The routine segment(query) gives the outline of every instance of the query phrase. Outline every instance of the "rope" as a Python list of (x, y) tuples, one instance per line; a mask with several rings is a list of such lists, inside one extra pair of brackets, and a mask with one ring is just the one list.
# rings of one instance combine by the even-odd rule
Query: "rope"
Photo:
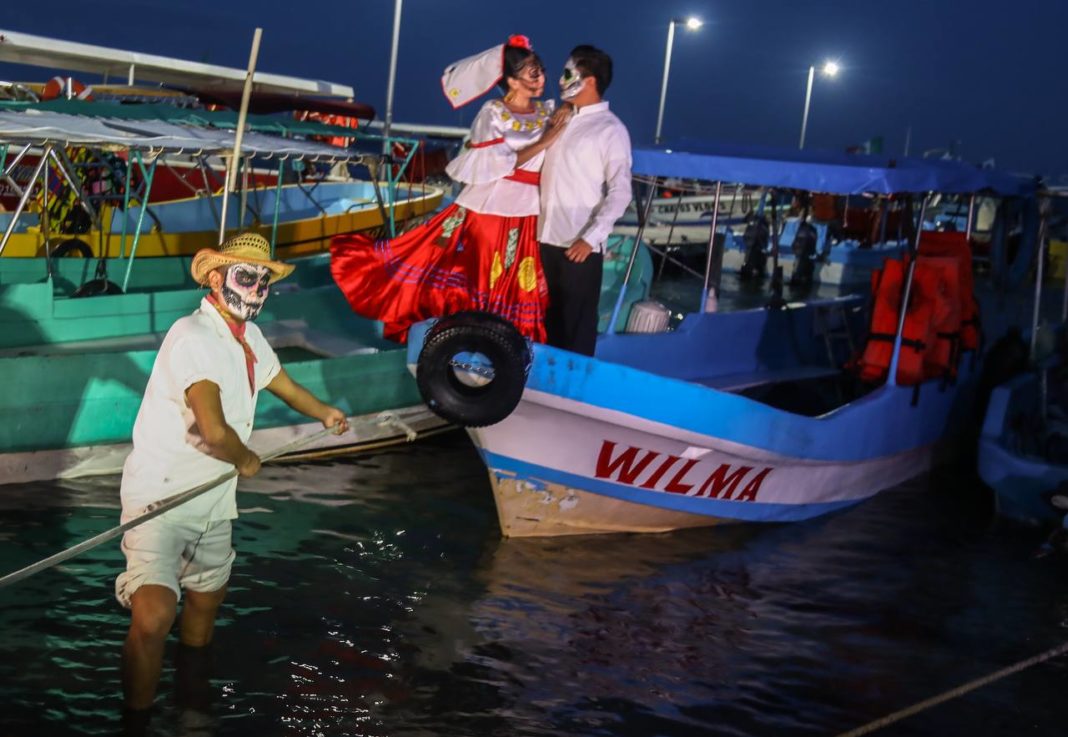
[[(0, 578), (0, 589), (7, 587), (92, 549), (121, 535), (126, 531), (179, 506), (215, 488), (238, 475), (236, 468), (210, 481), (160, 500), (148, 506), (143, 514), (49, 557)], [(379, 413), (373, 420), (358, 421), (350, 418), (350, 429), (359, 424), (395, 427), (403, 432), (410, 443), (418, 434), (392, 411)], [(290, 453), (333, 433), (333, 428), (326, 428), (311, 435), (297, 439), (260, 456), (262, 463)]]
[(859, 737), (873, 732), (908, 717), (1006, 677), (1046, 661), (1068, 653), (1068, 642), (1057, 647), (988, 675), (972, 681), (857, 728), (837, 735), (837, 737)]

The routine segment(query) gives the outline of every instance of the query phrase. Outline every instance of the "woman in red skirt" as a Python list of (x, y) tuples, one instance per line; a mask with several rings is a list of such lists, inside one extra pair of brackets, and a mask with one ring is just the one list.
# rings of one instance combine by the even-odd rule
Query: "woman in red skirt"
[(442, 79), (443, 89), (453, 107), (460, 107), (498, 85), (505, 95), (485, 103), (475, 119), (465, 150), (446, 167), (450, 178), (466, 185), (455, 202), (426, 223), (394, 239), (375, 240), (362, 235), (336, 236), (331, 243), (332, 274), (356, 313), (385, 322), (384, 336), (405, 343), (408, 328), (417, 321), (470, 309), (492, 312), (510, 320), (526, 337), (543, 342), (547, 289), (540, 264), (536, 228), (539, 205), (539, 174), (544, 154), (567, 122), (563, 116), (553, 116), (553, 103), (536, 100), (544, 92), (544, 67), (524, 36), (512, 36), (508, 42), (449, 66)]

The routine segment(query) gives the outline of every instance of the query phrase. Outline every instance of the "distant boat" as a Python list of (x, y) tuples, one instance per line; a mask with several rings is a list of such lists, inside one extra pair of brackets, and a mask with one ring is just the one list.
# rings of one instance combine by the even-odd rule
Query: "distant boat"
[[(362, 181), (328, 182), (316, 184), (286, 184), (279, 188), (270, 187), (249, 191), (246, 217), (239, 223), (238, 207), (230, 207), (227, 216), (227, 231), (245, 230), (256, 231), (269, 239), (276, 232), (276, 253), (281, 259), (328, 250), (332, 236), (376, 229), (388, 225), (387, 206), (379, 200), (385, 186)], [(188, 255), (217, 242), (222, 194), (150, 203), (142, 220), (137, 258)], [(83, 234), (52, 231), (48, 240), (56, 248), (67, 242), (62, 254), (118, 258), (130, 250), (139, 217), (137, 208), (125, 213), (120, 209), (108, 207), (102, 214), (109, 226), (103, 231), (94, 230)], [(392, 208), (397, 222), (428, 215), (437, 209), (443, 194), (442, 190), (429, 186), (404, 184), (395, 190)], [(46, 240), (37, 213), (27, 213), (20, 218), (2, 254), (4, 258), (44, 257)], [(11, 213), (0, 213), (0, 232), (11, 220)], [(278, 230), (272, 225), (277, 202)], [(76, 245), (76, 253), (69, 252)]]
[[(93, 276), (94, 262), (65, 259), (57, 264), (52, 278), (43, 280), (28, 267), (44, 268), (37, 260), (11, 260), (27, 266), (17, 274), (7, 270), (0, 288), (0, 373), (12, 390), (0, 394), (0, 478), (4, 483), (118, 473), (129, 450), (132, 427), (158, 347), (171, 323), (196, 309), (205, 292), (189, 278), (189, 258), (164, 257), (139, 261), (128, 293), (79, 298), (57, 295), (55, 290)], [(446, 424), (426, 409), (405, 367), (404, 354), (398, 346), (382, 339), (377, 323), (353, 316), (329, 275), (329, 255), (323, 254), (294, 260), (295, 274), (275, 287), (257, 323), (291, 375), (319, 396), (325, 397), (351, 415), (370, 421), (383, 411), (391, 411), (416, 431), (431, 431)], [(252, 447), (267, 450), (320, 429), (266, 393), (259, 401)], [(302, 451), (306, 454), (346, 452), (405, 439), (401, 425), (384, 423), (353, 436), (328, 436)]]
[[(949, 441), (967, 419), (978, 340), (974, 325), (967, 325), (973, 305), (966, 240), (960, 238), (918, 239), (918, 254), (886, 268), (871, 317), (864, 312), (864, 297), (773, 304), (768, 308), (730, 312), (709, 312), (707, 299), (672, 331), (602, 335), (593, 358), (541, 345), (532, 346), (530, 372), (514, 410), (501, 421), (467, 429), (488, 469), (503, 534), (517, 537), (619, 532), (653, 532), (734, 522), (778, 522), (807, 519), (851, 506), (928, 469), (940, 444)], [(1004, 196), (1029, 195), (1028, 184), (991, 172), (906, 161), (890, 162), (872, 157), (797, 160), (797, 152), (762, 152), (758, 158), (641, 149), (634, 151), (634, 172), (653, 180), (667, 176), (855, 194), (995, 191)], [(428, 386), (432, 364), (421, 355), (430, 346), (444, 346), (448, 336), (423, 323), (409, 335), (409, 364)], [(425, 396), (432, 409), (477, 393), (465, 390), (453, 396)], [(859, 355), (859, 372), (842, 366)], [(716, 284), (706, 272), (706, 292)]]
[[(1065, 331), (1068, 324), (1068, 303), (1062, 303), (1059, 322), (1050, 329), (1043, 325), (1043, 302), (1046, 250), (1040, 249), (1036, 262), (1034, 300), (1028, 345), (1018, 329), (1011, 330), (991, 346), (983, 384), (1001, 380), (996, 386), (986, 386), (985, 409), (978, 441), (977, 466), (979, 477), (994, 492), (998, 514), (1015, 521), (1035, 525), (1057, 524), (1068, 528), (1068, 375), (1065, 365)], [(1040, 233), (1041, 246), (1048, 248), (1048, 209)]]
[[(983, 482), (995, 492), (998, 514), (1023, 523), (1037, 525), (1062, 524), (1068, 510), (1068, 419), (1061, 409), (1051, 428), (1048, 411), (1042, 411), (1041, 376), (1033, 371), (1028, 371), (993, 389), (983, 421), (978, 450), (978, 473)], [(1062, 499), (1059, 503), (1053, 498), (1059, 490)]]
[[(233, 144), (233, 131), (187, 123), (209, 113), (168, 111), (165, 106), (116, 105), (58, 100), (64, 113), (50, 108), (0, 110), (0, 154), (6, 160), (12, 150), (10, 168), (20, 164), (30, 146), (49, 153), (49, 166), (39, 165), (20, 186), (29, 196), (35, 192), (40, 211), (46, 199), (39, 182), (49, 180), (49, 223), (43, 222), (41, 212), (28, 212), (29, 197), (22, 197), (13, 212), (0, 214), (0, 255), (7, 257), (39, 257), (47, 254), (117, 257), (127, 254), (137, 236), (139, 257), (187, 255), (217, 242), (224, 195), (218, 192), (162, 202), (151, 201), (155, 172), (168, 166), (165, 156), (194, 151), (204, 158), (224, 154)], [(334, 235), (395, 226), (397, 222), (430, 214), (437, 208), (444, 192), (428, 185), (369, 181), (303, 181), (277, 186), (248, 189), (240, 195), (230, 195), (226, 216), (226, 230), (256, 230), (274, 242), (280, 256), (287, 257), (325, 250)], [(58, 142), (83, 150), (123, 147), (129, 151), (127, 169), (140, 175), (130, 183), (129, 204), (122, 196), (97, 197)], [(328, 162), (362, 162), (364, 154), (311, 141), (279, 138), (260, 133), (248, 134), (244, 148), (253, 160), (282, 162), (300, 158)], [(333, 132), (334, 128), (320, 124), (290, 122), (304, 133)]]
[[(118, 472), (129, 449), (132, 426), (157, 349), (172, 322), (195, 309), (206, 292), (189, 277), (190, 256), (167, 256), (164, 247), (187, 252), (219, 242), (209, 214), (217, 198), (206, 198), (105, 212), (101, 218), (115, 232), (128, 231), (124, 258), (54, 258), (9, 258), (0, 259), (0, 369), (10, 391), (0, 393), (0, 483)], [(296, 260), (295, 275), (275, 286), (258, 324), (293, 377), (362, 421), (358, 436), (328, 436), (302, 451), (302, 455), (344, 452), (405, 439), (409, 429), (429, 432), (446, 424), (426, 409), (406, 368), (401, 347), (382, 339), (379, 324), (353, 316), (330, 276), (327, 253)], [(144, 123), (108, 126), (81, 116), (0, 112), (0, 147), (36, 145), (65, 176), (70, 174), (56, 145), (112, 146), (121, 141), (133, 162), (146, 154), (176, 153), (192, 146), (214, 155), (232, 144), (232, 134), (176, 124)], [(274, 213), (278, 212), (277, 232), (290, 239), (284, 257), (329, 236), (368, 209), (353, 196), (374, 197), (372, 184), (343, 182), (302, 189), (299, 185), (249, 194), (249, 213), (269, 206), (264, 233), (272, 236)], [(258, 406), (253, 448), (268, 449), (316, 432), (317, 427), (269, 395)], [(314, 158), (343, 163), (361, 155), (320, 143), (255, 134), (248, 149), (266, 160)], [(0, 216), (7, 247), (18, 249), (18, 236), (32, 242), (45, 236), (17, 211)], [(92, 255), (107, 254), (118, 241), (98, 235)], [(391, 202), (373, 207), (380, 225)], [(237, 225), (237, 201), (226, 221)], [(195, 240), (166, 241), (170, 234)], [(81, 208), (85, 201), (76, 197), (70, 205)], [(143, 258), (156, 247), (157, 258)]]
[[(785, 279), (792, 280), (798, 261), (813, 261), (812, 282), (825, 285), (860, 286), (869, 284), (872, 272), (880, 267), (885, 259), (897, 257), (908, 247), (899, 225), (906, 219), (901, 198), (844, 195), (818, 191), (809, 195), (810, 205), (800, 217), (801, 204), (790, 199), (796, 188), (781, 189), (776, 195), (761, 187), (734, 185), (722, 189), (716, 225), (724, 240), (723, 271), (753, 276), (754, 243), (746, 235), (752, 222), (762, 219), (768, 232), (758, 245), (759, 261), (770, 261), (777, 242), (778, 260)], [(709, 226), (715, 201), (707, 182), (674, 178), (663, 186), (670, 196), (659, 196), (652, 201), (642, 235), (644, 241), (666, 253), (669, 258), (687, 265), (703, 265), (710, 236)], [(989, 251), (998, 199), (975, 193), (960, 195), (935, 192), (930, 200), (924, 228), (967, 232), (973, 249), (986, 256)], [(720, 163), (736, 164), (741, 156), (750, 155), (759, 162), (768, 150), (756, 147), (715, 147), (710, 154)], [(795, 242), (804, 222), (814, 230), (815, 242), (811, 253), (795, 253)], [(638, 230), (638, 214), (633, 201), (615, 231), (633, 236)], [(863, 158), (855, 154), (836, 158), (835, 165), (862, 167)], [(799, 152), (797, 165), (812, 160), (813, 153)], [(758, 269), (760, 277), (766, 276), (766, 269)]]

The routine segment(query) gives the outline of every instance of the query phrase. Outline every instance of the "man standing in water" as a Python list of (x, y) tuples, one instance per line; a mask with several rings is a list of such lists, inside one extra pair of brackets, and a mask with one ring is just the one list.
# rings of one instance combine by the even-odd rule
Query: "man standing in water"
[(546, 154), (541, 175), (541, 214), (539, 220), (540, 255), (549, 290), (549, 303), (546, 315), (547, 344), (592, 356), (596, 341), (604, 246), (616, 220), (623, 215), (631, 199), (631, 149), (628, 131), (602, 98), (612, 79), (612, 60), (607, 53), (586, 44), (572, 50), (560, 80), (561, 98), (574, 108), (569, 123)]
[[(254, 233), (236, 235), (216, 249), (201, 249), (190, 264), (193, 279), (211, 290), (194, 313), (177, 321), (167, 333), (153, 366), (133, 430), (133, 450), (125, 463), (121, 486), (123, 523), (162, 499), (236, 470), (242, 478), (256, 475), (261, 459), (248, 447), (259, 391), (268, 389), (295, 410), (343, 433), (349, 427), (342, 411), (323, 403), (289, 377), (253, 320), (260, 313), (272, 283), (290, 274), (294, 267), (271, 259), (268, 241)], [(116, 579), (116, 598), (133, 613), (124, 647), (122, 669), (127, 725), (133, 731), (146, 722), (160, 678), (165, 640), (175, 620), (182, 591), (186, 598), (181, 615), (179, 662), (194, 660), (211, 643), (216, 615), (224, 597), (235, 554), (231, 545), (231, 520), (236, 517), (236, 477), (178, 507), (127, 531), (121, 541), (128, 568)]]

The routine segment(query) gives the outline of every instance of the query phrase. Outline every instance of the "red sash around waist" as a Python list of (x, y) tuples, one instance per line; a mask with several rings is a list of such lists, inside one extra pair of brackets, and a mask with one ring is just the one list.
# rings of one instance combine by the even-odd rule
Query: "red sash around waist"
[(505, 179), (522, 183), (536, 186), (540, 184), (540, 173), (538, 172), (521, 169), (515, 169), (512, 173), (506, 176)]

